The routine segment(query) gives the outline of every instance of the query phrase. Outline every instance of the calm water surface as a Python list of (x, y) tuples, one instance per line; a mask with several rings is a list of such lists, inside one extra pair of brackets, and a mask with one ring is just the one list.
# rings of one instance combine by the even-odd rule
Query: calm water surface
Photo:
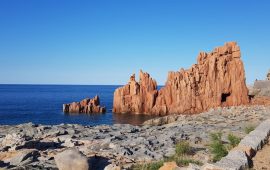
[[(111, 111), (113, 103), (113, 91), (120, 86), (94, 85), (0, 85), (0, 125), (17, 124), (32, 122), (38, 124), (47, 124), (49, 125), (65, 123), (70, 123), (88, 125), (95, 125), (106, 124), (110, 125), (115, 123), (139, 125), (144, 121), (154, 117), (140, 115), (124, 114), (113, 114)], [(79, 101), (87, 97), (93, 98), (96, 94), (100, 96), (101, 104), (107, 107), (107, 114), (98, 114), (86, 115), (82, 114), (78, 115), (67, 115), (62, 112), (62, 103), (70, 103), (74, 101)]]

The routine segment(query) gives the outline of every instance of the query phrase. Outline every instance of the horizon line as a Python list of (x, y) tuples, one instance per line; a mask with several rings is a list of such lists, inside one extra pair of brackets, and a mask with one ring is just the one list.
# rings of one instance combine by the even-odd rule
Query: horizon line
[[(58, 86), (65, 85), (71, 85), (86, 86), (124, 86), (127, 84), (60, 84), (54, 83), (56, 84), (52, 83), (45, 84), (39, 83), (41, 84), (37, 83), (0, 83), (0, 85), (60, 85)], [(156, 85), (159, 86), (165, 86), (163, 85)]]

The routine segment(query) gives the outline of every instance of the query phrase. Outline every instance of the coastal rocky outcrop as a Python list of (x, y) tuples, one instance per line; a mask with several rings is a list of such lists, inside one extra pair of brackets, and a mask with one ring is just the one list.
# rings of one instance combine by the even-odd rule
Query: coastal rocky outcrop
[(68, 104), (63, 104), (63, 112), (66, 113), (104, 113), (106, 112), (106, 108), (100, 106), (100, 101), (99, 96), (96, 95), (93, 99), (87, 98), (79, 102), (75, 102)]
[(270, 72), (269, 72), (266, 77), (266, 80), (256, 80), (254, 83), (254, 85), (249, 87), (249, 95), (255, 97), (270, 97)]
[(200, 52), (196, 63), (191, 68), (186, 70), (182, 69), (176, 72), (169, 72), (165, 86), (158, 90), (156, 81), (150, 77), (150, 74), (140, 71), (138, 83), (135, 79), (135, 75), (132, 75), (128, 84), (115, 90), (114, 95), (113, 112), (118, 113), (125, 113), (127, 112), (141, 114), (152, 114), (159, 115), (193, 113), (197, 113), (209, 110), (211, 108), (229, 106), (235, 106), (244, 105), (249, 103), (248, 90), (245, 81), (245, 73), (243, 63), (241, 59), (241, 55), (240, 48), (236, 42), (228, 42), (224, 46), (216, 48), (211, 53)]
[(266, 80), (256, 80), (252, 86), (249, 86), (249, 95), (251, 98), (251, 103), (254, 105), (266, 105), (270, 106), (270, 81), (269, 76), (270, 78), (270, 72), (269, 72), (266, 77)]
[[(144, 163), (165, 159), (175, 154), (175, 145), (180, 141), (185, 141), (189, 143), (193, 151), (191, 159), (206, 163), (211, 161), (211, 153), (209, 149), (210, 137), (210, 133), (222, 132), (224, 137), (231, 133), (241, 138), (246, 137), (245, 128), (251, 125), (255, 127), (263, 121), (270, 118), (270, 107), (260, 106), (241, 106), (237, 107), (227, 107), (212, 109), (206, 112), (196, 115), (167, 115), (174, 117), (166, 119), (172, 121), (165, 121), (157, 126), (150, 123), (155, 121), (149, 121), (142, 126), (135, 126), (127, 124), (122, 124), (91, 126), (86, 126), (74, 124), (44, 125), (30, 123), (17, 125), (0, 125), (0, 169), (29, 169), (33, 170), (44, 169), (66, 169), (66, 164), (71, 168), (75, 166), (80, 167), (85, 167), (89, 166), (89, 169), (100, 170), (104, 169), (109, 170), (113, 168), (117, 169), (129, 169), (133, 164)], [(224, 142), (229, 143), (225, 138)]]

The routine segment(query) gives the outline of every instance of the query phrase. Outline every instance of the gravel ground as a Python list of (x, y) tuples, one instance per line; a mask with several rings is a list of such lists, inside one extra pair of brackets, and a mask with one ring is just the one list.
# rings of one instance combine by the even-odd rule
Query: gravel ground
[(270, 170), (270, 141), (268, 141), (268, 143), (261, 149), (263, 150), (258, 151), (256, 155), (253, 159), (253, 169), (256, 170)]

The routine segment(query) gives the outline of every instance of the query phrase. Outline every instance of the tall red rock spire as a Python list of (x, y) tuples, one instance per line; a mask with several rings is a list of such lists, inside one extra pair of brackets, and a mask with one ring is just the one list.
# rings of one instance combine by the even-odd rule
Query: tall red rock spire
[(117, 89), (114, 94), (114, 103), (113, 110), (115, 113), (124, 112), (147, 114), (156, 114), (160, 115), (171, 114), (194, 113), (206, 111), (211, 108), (222, 106), (237, 106), (249, 103), (248, 92), (245, 81), (245, 73), (243, 64), (241, 60), (241, 55), (239, 46), (234, 42), (230, 42), (221, 47), (215, 48), (213, 52), (208, 53), (202, 52), (198, 55), (197, 63), (187, 70), (182, 69), (176, 72), (169, 72), (165, 86), (158, 91), (156, 81), (152, 79), (148, 73), (144, 73), (140, 70), (140, 81), (136, 83), (135, 75), (131, 76), (130, 83)]

